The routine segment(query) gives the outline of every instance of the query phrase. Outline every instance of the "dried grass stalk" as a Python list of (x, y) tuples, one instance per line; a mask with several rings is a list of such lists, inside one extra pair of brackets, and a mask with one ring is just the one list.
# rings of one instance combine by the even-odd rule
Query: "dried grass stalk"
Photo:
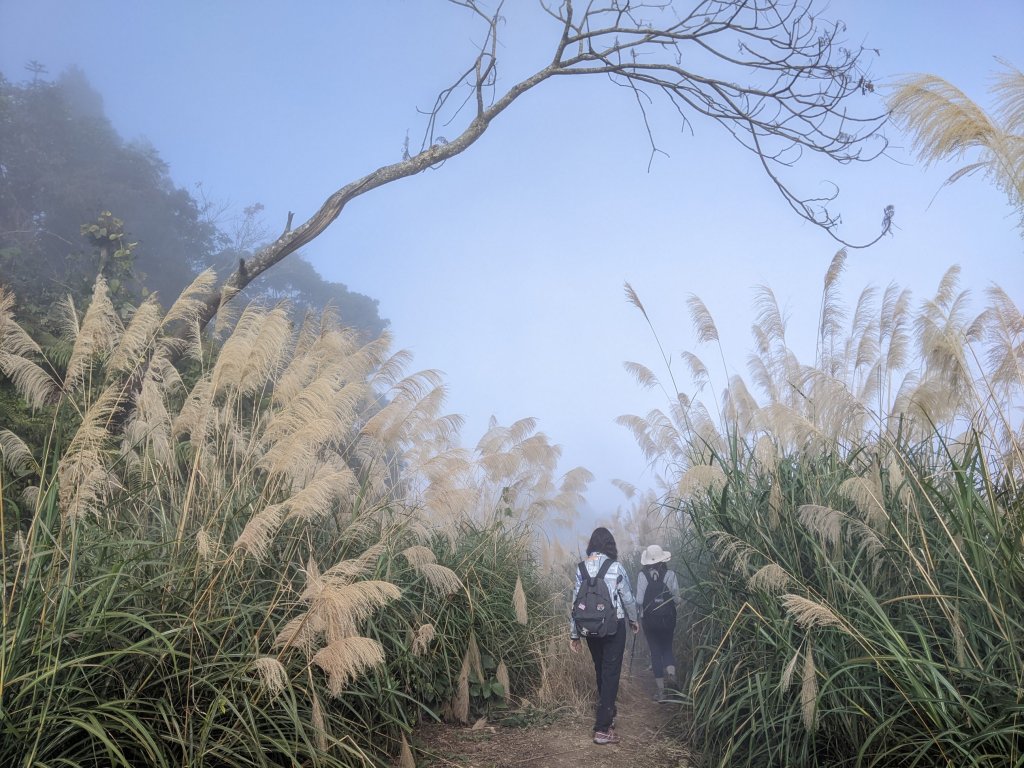
[(805, 528), (829, 545), (834, 546), (840, 541), (842, 526), (845, 516), (842, 512), (829, 507), (813, 504), (803, 504), (798, 509), (799, 520)]
[(30, 450), (24, 441), (8, 429), (0, 429), (0, 460), (10, 473), (17, 476), (23, 473), (38, 468)]
[(816, 677), (816, 668), (813, 656), (813, 645), (809, 639), (804, 655), (804, 664), (802, 672), (801, 688), (800, 692), (802, 720), (807, 730), (814, 731), (816, 723), (816, 711), (818, 688)]
[(385, 659), (383, 647), (377, 640), (359, 636), (337, 638), (314, 655), (312, 661), (328, 674), (328, 689), (334, 697), (340, 696), (346, 685), (364, 671), (382, 664)]
[(782, 567), (775, 563), (770, 563), (762, 567), (752, 575), (748, 582), (748, 586), (753, 590), (763, 590), (770, 593), (782, 592), (788, 585), (790, 581), (789, 575)]
[(877, 529), (888, 523), (889, 518), (883, 504), (881, 483), (877, 481), (873, 481), (865, 477), (855, 476), (847, 479), (839, 486), (839, 492), (853, 503), (866, 520), (868, 524)]
[(273, 642), (273, 647), (282, 649), (297, 648), (308, 658), (312, 655), (317, 645), (318, 638), (322, 631), (322, 626), (316, 616), (307, 613), (289, 620), (276, 636)]
[(463, 589), (463, 583), (457, 574), (448, 567), (434, 563), (425, 563), (416, 568), (419, 574), (424, 577), (429, 586), (438, 594), (446, 596)]
[(787, 664), (783, 671), (780, 681), (780, 687), (784, 690), (789, 688), (792, 684), (793, 677), (797, 663), (801, 655), (800, 649), (798, 649)]
[(468, 662), (470, 671), (476, 674), (477, 680), (482, 682), (485, 679), (483, 669), (482, 658), (475, 632), (471, 632), (465, 658)]
[(800, 626), (809, 629), (816, 627), (826, 627), (830, 626), (843, 627), (843, 623), (840, 618), (827, 607), (819, 603), (795, 594), (784, 594), (782, 598), (783, 607), (794, 619)]
[(272, 700), (284, 691), (288, 683), (288, 676), (286, 670), (279, 660), (273, 657), (264, 656), (256, 659), (250, 665), (258, 677), (262, 688), (270, 694)]
[(512, 597), (512, 604), (514, 609), (517, 622), (524, 625), (528, 624), (529, 619), (527, 605), (527, 600), (521, 579), (518, 575)]
[(311, 706), (311, 724), (314, 729), (317, 747), (322, 752), (326, 752), (328, 747), (327, 732), (327, 726), (320, 700), (315, 690), (311, 690), (312, 705)]
[(496, 671), (495, 676), (496, 681), (502, 686), (502, 695), (504, 700), (508, 701), (510, 697), (510, 683), (508, 670), (505, 662), (503, 659), (499, 664)]
[[(357, 579), (371, 573), (376, 569), (378, 560), (386, 549), (385, 544), (375, 544), (356, 557), (340, 561), (324, 572), (323, 579), (326, 584), (341, 586), (352, 583)], [(348, 532), (352, 532), (351, 527)]]
[(726, 485), (726, 477), (721, 467), (714, 465), (697, 465), (691, 467), (684, 472), (679, 482), (677, 490), (680, 498), (687, 499), (699, 492), (715, 493), (721, 490)]
[(400, 553), (414, 568), (424, 564), (431, 564), (436, 562), (436, 557), (433, 551), (428, 547), (421, 545), (415, 545), (407, 548)]
[(328, 642), (356, 635), (358, 625), (374, 611), (401, 596), (401, 590), (389, 581), (367, 580), (339, 586), (326, 584), (312, 601), (310, 612), (325, 632)]
[(397, 768), (416, 768), (416, 764), (410, 747), (404, 733), (401, 737), (401, 746)]
[(242, 551), (261, 561), (267, 559), (272, 538), (281, 524), (283, 517), (283, 510), (281, 504), (274, 504), (261, 511), (251, 518), (236, 541), (233, 547), (233, 551)]
[(411, 650), (414, 656), (422, 656), (428, 651), (430, 642), (434, 639), (436, 632), (434, 625), (427, 623), (419, 626), (415, 631), (411, 645)]
[(470, 702), (469, 685), (469, 659), (467, 654), (463, 660), (458, 678), (456, 682), (455, 693), (450, 705), (452, 715), (458, 722), (467, 723), (469, 718), (469, 706)]

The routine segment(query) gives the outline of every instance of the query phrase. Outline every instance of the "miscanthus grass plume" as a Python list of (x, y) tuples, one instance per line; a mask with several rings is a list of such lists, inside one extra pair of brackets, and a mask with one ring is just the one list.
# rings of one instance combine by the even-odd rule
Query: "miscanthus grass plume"
[[(1020, 310), (998, 285), (987, 289), (981, 311), (972, 312), (955, 267), (946, 272), (932, 297), (918, 302), (898, 286), (865, 289), (851, 308), (840, 302), (839, 284), (847, 254), (839, 252), (825, 274), (814, 355), (804, 360), (788, 340), (786, 322), (769, 287), (758, 289), (748, 378), (733, 376), (720, 393), (708, 392), (712, 365), (704, 365), (693, 351), (683, 354), (694, 380), (687, 389), (668, 385), (669, 408), (620, 419), (664, 477), (659, 502), (638, 512), (637, 528), (652, 529), (652, 519), (673, 526), (672, 547), (686, 597), (677, 648), (687, 649), (685, 683), (694, 743), (712, 766), (839, 765), (997, 766), (1024, 763), (1024, 519), (1020, 408), (1024, 400), (1024, 324)], [(717, 333), (703, 303), (690, 301), (696, 338), (720, 358)], [(662, 386), (647, 368), (645, 386)], [(628, 299), (642, 309), (638, 295), (628, 290)]]
[[(458, 447), (459, 418), (444, 413), (444, 386), (436, 372), (405, 373), (409, 355), (390, 352), (387, 337), (364, 341), (329, 312), (295, 319), (286, 306), (247, 305), (207, 339), (198, 332), (195, 318), (214, 277), (205, 272), (165, 312), (150, 298), (124, 321), (114, 310), (101, 277), (84, 312), (70, 303), (64, 308), (65, 356), (49, 356), (17, 326), (14, 297), (0, 285), (0, 371), (31, 407), (52, 414), (54, 427), (46, 445), (30, 445), (8, 429), (0, 431), (0, 523), (5, 587), (0, 602), (0, 764), (69, 766), (376, 765), (413, 760), (410, 732), (418, 721), (447, 713), (467, 720), (540, 683), (540, 649), (552, 626), (532, 523), (556, 509), (569, 516), (588, 479), (583, 469), (556, 477), (558, 449), (527, 419), (505, 429), (495, 423), (472, 453)], [(465, 658), (471, 659), (464, 684), (459, 671)]]

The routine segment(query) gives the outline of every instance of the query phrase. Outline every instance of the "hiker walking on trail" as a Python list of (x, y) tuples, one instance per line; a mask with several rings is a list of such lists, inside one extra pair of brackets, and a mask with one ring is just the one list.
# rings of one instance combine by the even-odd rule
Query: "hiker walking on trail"
[(599, 526), (593, 532), (587, 547), (587, 558), (579, 563), (576, 574), (573, 605), (570, 621), (570, 648), (575, 654), (581, 650), (581, 637), (585, 637), (595, 668), (598, 699), (593, 739), (596, 744), (616, 744), (621, 741), (614, 731), (617, 694), (627, 635), (626, 625), (627, 619), (634, 634), (638, 632), (637, 609), (626, 570), (617, 560), (618, 553), (614, 538), (609, 530)]
[(652, 667), (656, 684), (655, 700), (661, 702), (667, 701), (665, 696), (666, 674), (672, 687), (677, 682), (673, 647), (673, 640), (676, 623), (676, 604), (679, 600), (679, 586), (675, 572), (666, 567), (672, 554), (654, 543), (645, 549), (641, 555), (642, 568), (637, 578), (637, 601), (640, 606), (641, 620), (651, 655)]

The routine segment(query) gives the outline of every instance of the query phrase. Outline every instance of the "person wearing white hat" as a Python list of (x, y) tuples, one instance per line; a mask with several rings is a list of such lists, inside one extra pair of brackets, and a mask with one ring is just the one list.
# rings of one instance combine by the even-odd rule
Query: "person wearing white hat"
[(675, 684), (675, 661), (673, 653), (673, 643), (676, 621), (676, 603), (680, 601), (678, 580), (674, 571), (668, 569), (667, 564), (672, 554), (657, 544), (650, 544), (641, 554), (642, 569), (638, 575), (636, 599), (640, 609), (641, 624), (649, 647), (656, 686), (655, 701), (665, 701), (666, 674), (671, 684)]

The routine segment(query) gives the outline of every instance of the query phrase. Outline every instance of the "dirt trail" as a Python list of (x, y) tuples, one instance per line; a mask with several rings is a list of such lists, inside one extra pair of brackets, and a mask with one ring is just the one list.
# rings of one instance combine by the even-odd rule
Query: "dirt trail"
[(477, 728), (446, 725), (429, 725), (418, 731), (420, 746), (427, 753), (417, 761), (422, 768), (577, 768), (584, 766), (591, 768), (686, 768), (690, 765), (686, 751), (675, 732), (678, 728), (671, 722), (677, 705), (655, 703), (651, 697), (653, 681), (648, 674), (622, 680), (618, 700), (617, 733), (622, 739), (621, 745), (597, 746), (592, 741), (592, 719), (566, 715), (548, 723), (536, 723), (523, 727), (506, 727), (488, 724)]

